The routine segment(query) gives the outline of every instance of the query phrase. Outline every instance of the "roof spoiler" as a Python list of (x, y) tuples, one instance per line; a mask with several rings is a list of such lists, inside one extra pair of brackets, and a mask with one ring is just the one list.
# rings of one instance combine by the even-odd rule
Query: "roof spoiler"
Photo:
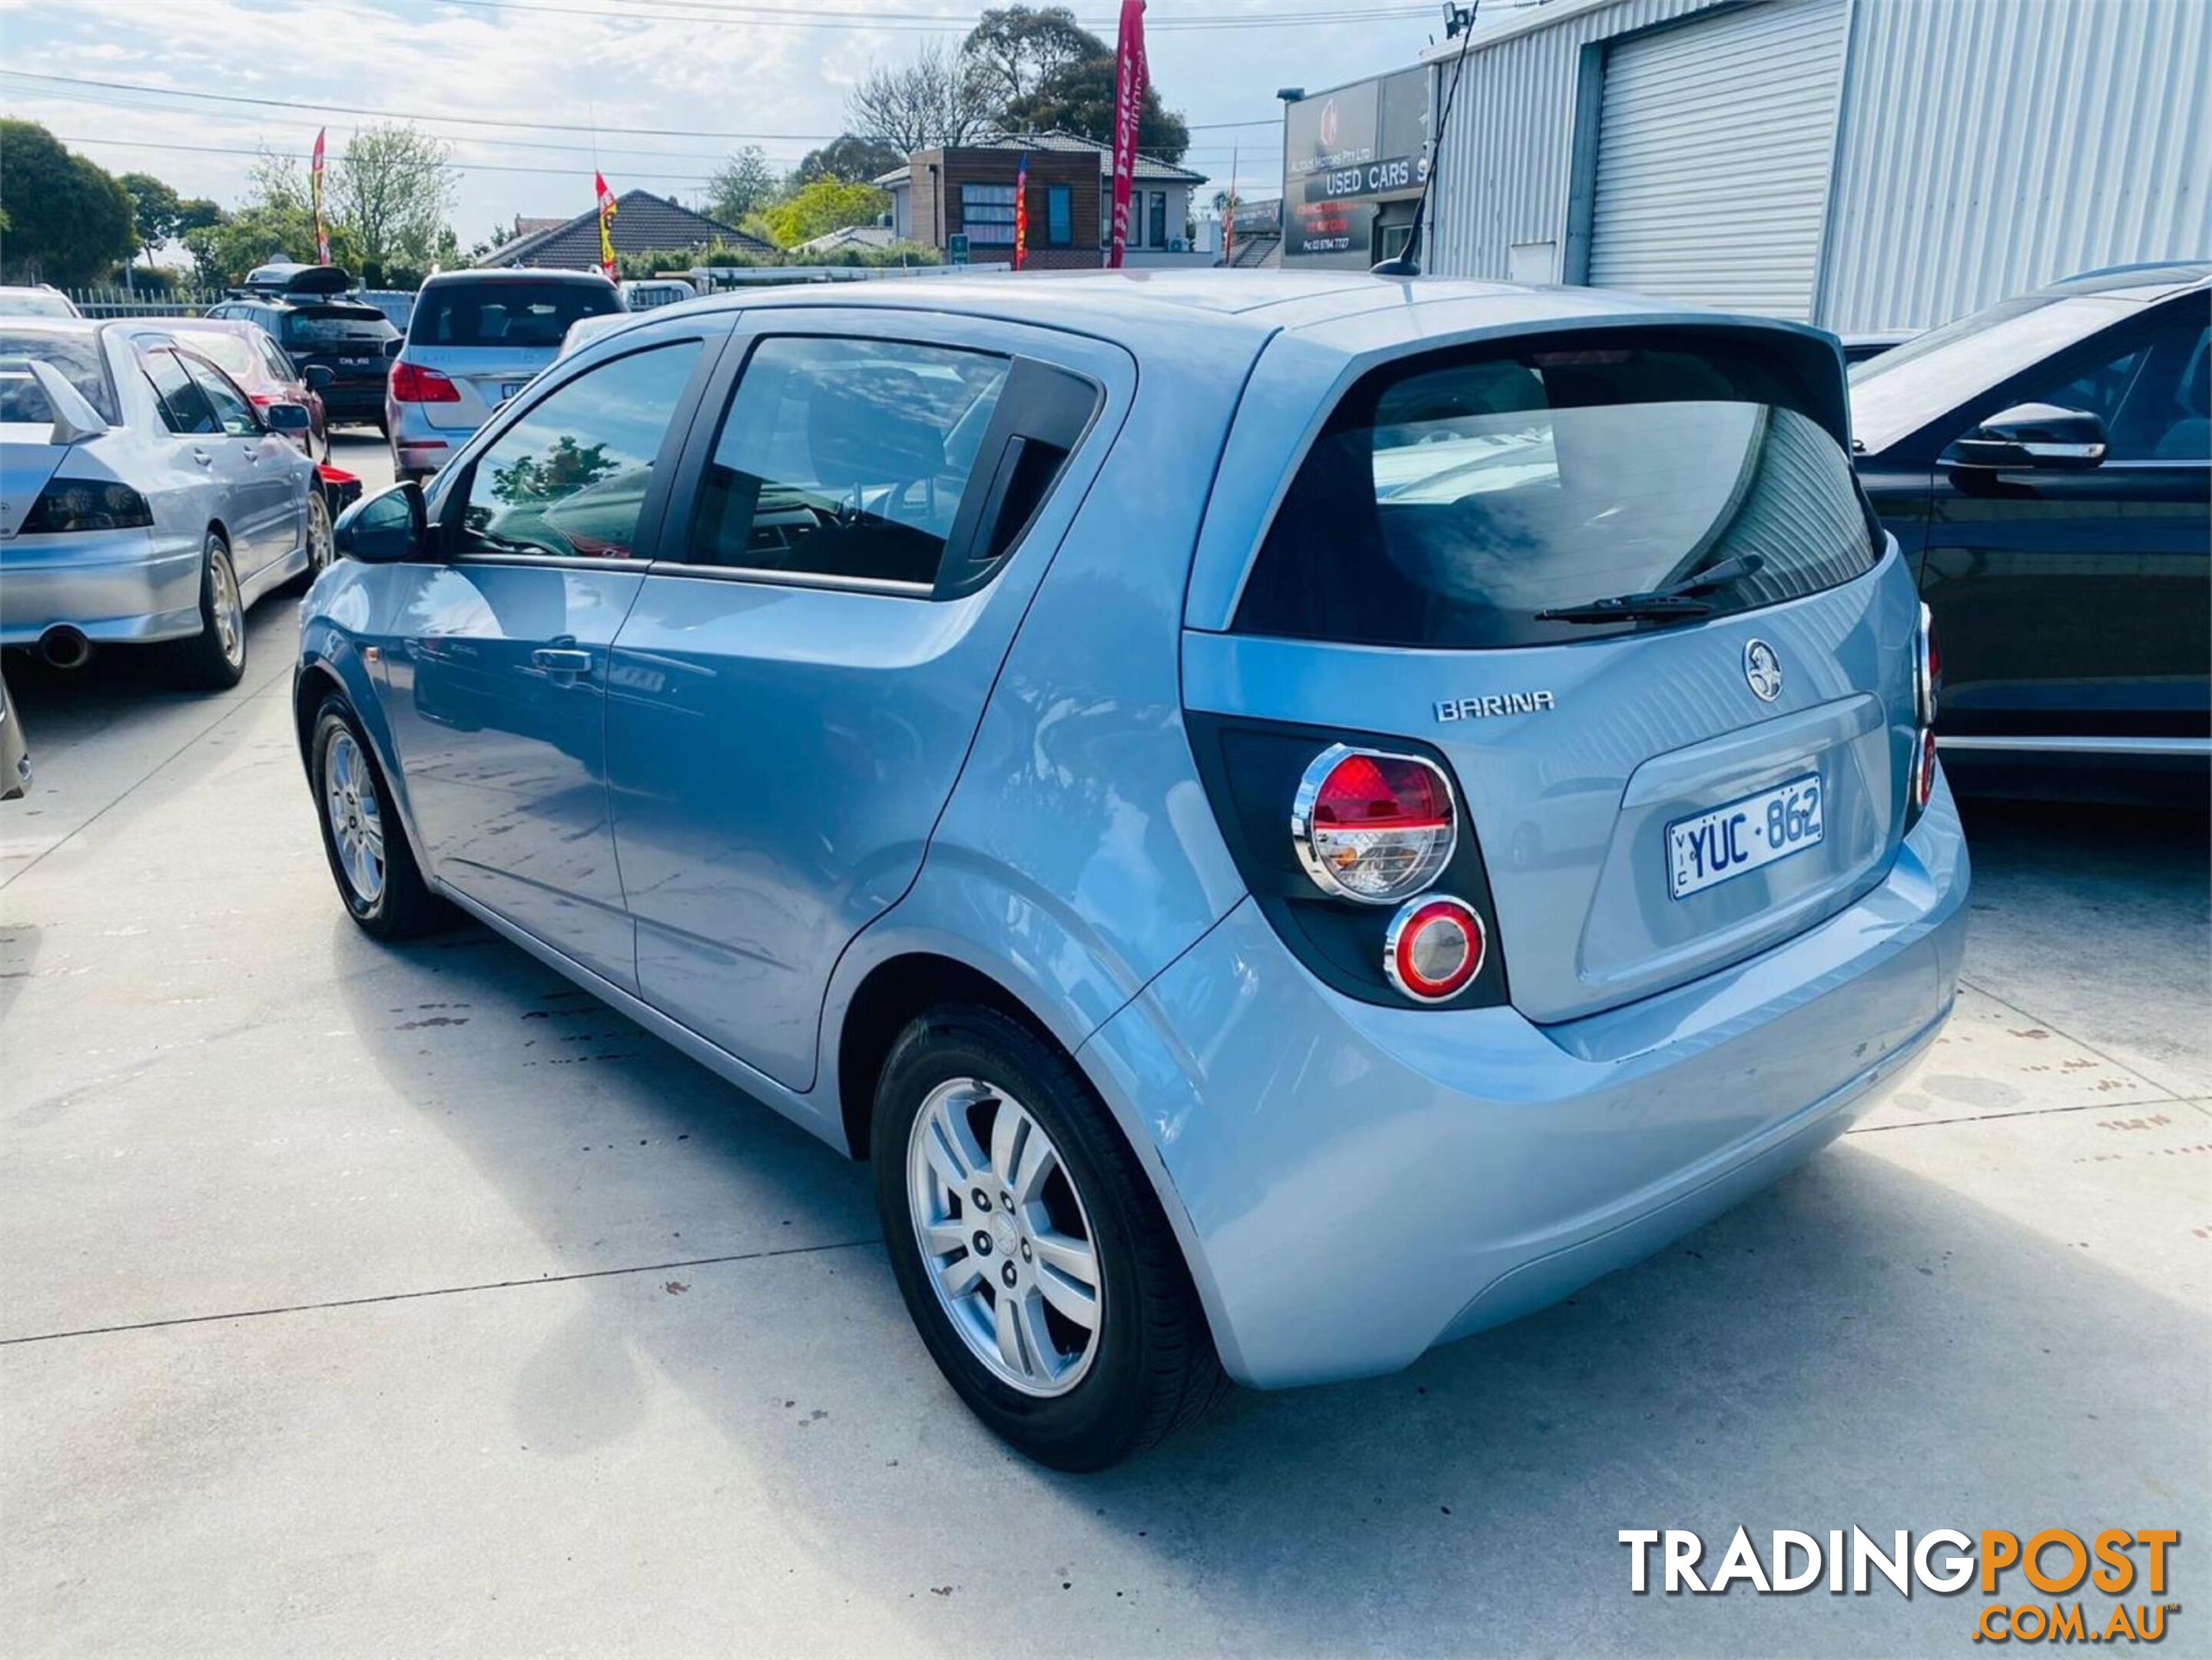
[(46, 396), (54, 416), (48, 443), (56, 447), (64, 447), (103, 435), (110, 430), (109, 424), (59, 371), (50, 363), (36, 359), (27, 359), (28, 369)]

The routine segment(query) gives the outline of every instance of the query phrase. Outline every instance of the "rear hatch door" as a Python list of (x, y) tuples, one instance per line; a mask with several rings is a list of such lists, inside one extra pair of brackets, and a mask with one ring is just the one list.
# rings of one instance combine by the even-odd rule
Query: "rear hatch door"
[(617, 313), (623, 308), (612, 284), (518, 277), (511, 281), (472, 279), (425, 289), (412, 316), (404, 354), (406, 361), (447, 375), (460, 392), (459, 402), (423, 404), (420, 408), (431, 426), (472, 430), (556, 357), (569, 326), (585, 316)]
[(380, 388), (387, 376), (391, 360), (389, 346), (398, 336), (389, 321), (374, 307), (347, 301), (296, 306), (282, 316), (280, 343), (303, 376), (308, 366), (320, 364), (331, 371), (334, 386), (343, 391)]
[[(1280, 503), (1226, 628), (1186, 634), (1186, 702), (1211, 714), (1334, 729), (1348, 742), (1426, 751), (1448, 761), (1485, 863), (1511, 1001), (1534, 1020), (1560, 1021), (1645, 996), (1760, 951), (1834, 913), (1881, 879), (1897, 848), (1915, 725), (1911, 663), (1918, 605), (1909, 575), (1863, 506), (1839, 431), (1840, 366), (1709, 331), (1439, 352), (1399, 359), (1352, 386), (1311, 445)], [(1540, 614), (1672, 586), (1693, 603), (1594, 623)]]

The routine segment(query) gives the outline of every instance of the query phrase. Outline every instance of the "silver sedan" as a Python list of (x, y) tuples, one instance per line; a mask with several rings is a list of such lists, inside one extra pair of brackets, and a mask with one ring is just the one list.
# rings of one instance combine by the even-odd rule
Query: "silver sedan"
[(81, 666), (97, 645), (164, 645), (181, 680), (206, 688), (235, 684), (246, 667), (247, 607), (293, 577), (318, 571), (331, 556), (331, 523), (313, 465), (295, 444), (309, 416), (301, 404), (257, 406), (216, 365), (149, 323), (13, 318), (0, 323), (0, 645), (33, 647), (58, 667)]

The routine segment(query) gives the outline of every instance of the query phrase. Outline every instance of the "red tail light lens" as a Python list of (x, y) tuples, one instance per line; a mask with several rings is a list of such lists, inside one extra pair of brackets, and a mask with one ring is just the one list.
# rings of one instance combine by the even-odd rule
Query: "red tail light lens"
[(1444, 1001), (1466, 988), (1480, 971), (1486, 950), (1486, 934), (1479, 916), (1467, 903), (1447, 895), (1412, 900), (1401, 909), (1386, 935), (1384, 970), (1391, 983), (1406, 996), (1422, 1002)]
[(1418, 892), (1436, 879), (1451, 858), (1456, 837), (1455, 807), (1448, 782), (1437, 767), (1421, 758), (1339, 746), (1324, 751), (1307, 769), (1293, 805), (1293, 837), (1300, 861), (1316, 885), (1332, 896), (1369, 903), (1390, 903)]
[(391, 373), (389, 383), (391, 395), (395, 401), (407, 403), (458, 403), (461, 398), (456, 385), (441, 372), (403, 362), (395, 364)]
[(1935, 732), (1931, 728), (1922, 731), (1911, 775), (1911, 799), (1915, 815), (1925, 809), (1931, 798), (1937, 769), (1937, 744)]

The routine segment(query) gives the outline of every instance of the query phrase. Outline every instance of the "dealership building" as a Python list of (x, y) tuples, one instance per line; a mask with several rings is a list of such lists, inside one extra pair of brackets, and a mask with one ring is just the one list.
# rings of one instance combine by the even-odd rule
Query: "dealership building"
[(2212, 256), (2212, 6), (2203, 0), (1547, 0), (1486, 15), (1425, 53), (1422, 70), (1294, 100), (1285, 106), (1285, 265), (1361, 265), (1398, 251), (1429, 153), (1426, 124), (1457, 81), (1422, 240), (1421, 265), (1438, 275), (1608, 286), (1821, 324), (1842, 332), (1925, 327), (2070, 273), (2124, 262)]

